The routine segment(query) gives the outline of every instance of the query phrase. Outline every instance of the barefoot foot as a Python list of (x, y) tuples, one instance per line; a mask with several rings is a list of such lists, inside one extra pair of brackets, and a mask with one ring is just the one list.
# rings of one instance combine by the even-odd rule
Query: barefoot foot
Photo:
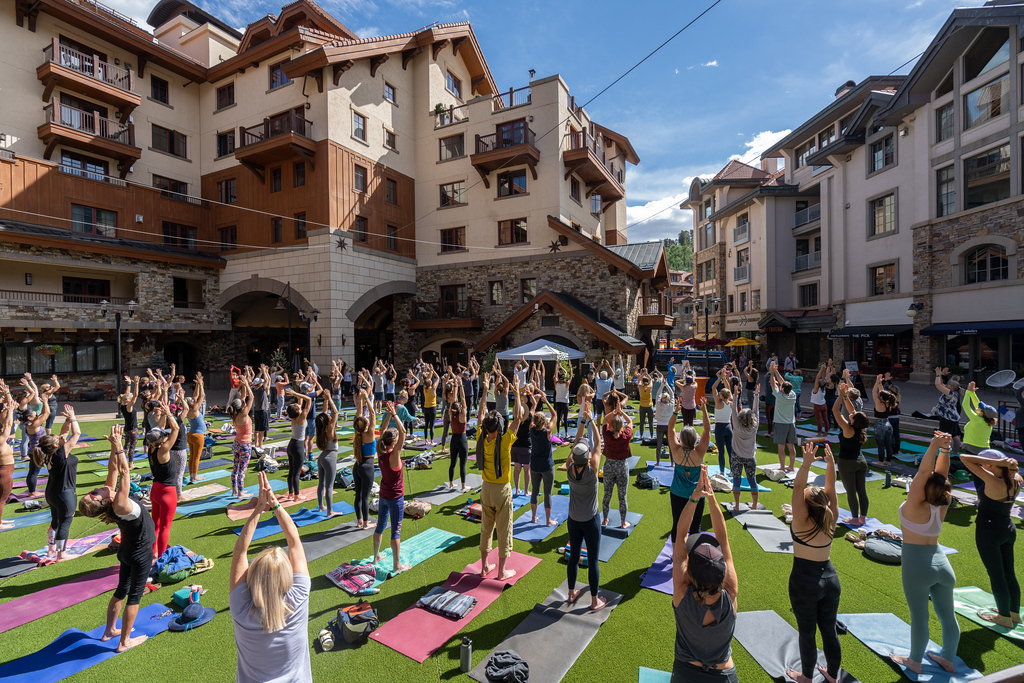
[(411, 569), (411, 565), (399, 564), (394, 567), (392, 574), (396, 574), (401, 573)]
[(786, 672), (787, 677), (792, 680), (796, 681), (799, 683), (811, 683), (811, 679), (807, 678), (801, 673), (797, 672), (793, 669), (788, 669)]
[(632, 525), (627, 521), (623, 521), (620, 526), (621, 529), (626, 529), (630, 527)]
[(955, 673), (955, 667), (953, 663), (939, 655), (932, 653), (926, 653), (928, 657), (941, 666), (946, 672), (951, 674)]
[(607, 600), (598, 596), (596, 596), (592, 599), (592, 603), (590, 607), (590, 611), (597, 611), (601, 609), (607, 605)]
[(1014, 627), (1014, 623), (1010, 617), (1004, 617), (996, 613), (990, 612), (978, 611), (977, 613), (980, 618), (997, 625), (1012, 630)]
[(125, 640), (116, 648), (116, 652), (120, 653), (137, 646), (140, 645), (148, 639), (148, 636), (144, 635), (133, 637), (131, 637)]
[(907, 668), (917, 674), (921, 674), (921, 663), (913, 660), (908, 656), (906, 657), (893, 654), (889, 656), (893, 661), (899, 665)]
[(491, 564), (487, 564), (482, 566), (480, 574), (481, 577), (484, 578), (492, 571), (494, 570), (495, 566)]
[(603, 527), (604, 526), (607, 526), (609, 522), (610, 521), (606, 518), (604, 518), (601, 523)]
[(554, 519), (548, 519), (546, 525), (549, 527), (558, 525), (558, 521)]
[(107, 629), (101, 637), (100, 640), (104, 642), (116, 637), (120, 636), (121, 630), (116, 628), (111, 629)]
[(837, 683), (837, 679), (831, 676), (828, 672), (827, 667), (817, 666), (818, 670), (828, 683)]
[(567, 604), (572, 605), (576, 603), (582, 592), (582, 590), (576, 589), (572, 589), (568, 591)]
[(516, 575), (516, 570), (506, 568), (497, 576), (497, 580), (501, 581), (505, 581), (511, 578)]

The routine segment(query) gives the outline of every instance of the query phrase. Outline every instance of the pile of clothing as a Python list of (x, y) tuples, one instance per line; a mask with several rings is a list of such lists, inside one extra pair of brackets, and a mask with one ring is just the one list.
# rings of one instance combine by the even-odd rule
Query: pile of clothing
[(432, 589), (424, 596), (417, 601), (416, 606), (424, 608), (452, 619), (461, 619), (468, 615), (477, 604), (477, 598), (438, 586)]
[(416, 455), (405, 460), (404, 463), (406, 468), (421, 470), (432, 469), (432, 464), (436, 456), (432, 450), (430, 450)]
[(194, 574), (203, 572), (213, 568), (214, 564), (213, 560), (198, 554), (181, 545), (176, 545), (167, 548), (154, 564), (151, 573), (151, 578), (155, 581), (162, 583), (172, 583), (181, 581)]
[(467, 505), (456, 511), (456, 514), (464, 517), (468, 521), (477, 522), (477, 523), (481, 522), (482, 510), (480, 503), (473, 503), (470, 500)]
[(356, 565), (344, 563), (337, 568), (328, 573), (326, 577), (345, 592), (353, 596), (365, 595), (372, 591), (376, 576), (374, 565)]

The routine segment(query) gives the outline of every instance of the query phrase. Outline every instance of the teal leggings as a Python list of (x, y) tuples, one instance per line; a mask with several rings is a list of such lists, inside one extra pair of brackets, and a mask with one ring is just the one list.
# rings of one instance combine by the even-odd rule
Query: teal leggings
[(910, 658), (917, 662), (922, 662), (929, 639), (929, 596), (940, 622), (942, 633), (942, 657), (952, 662), (956, 656), (960, 635), (960, 630), (954, 611), (953, 591), (956, 581), (956, 576), (946, 556), (935, 546), (904, 543), (902, 549), (902, 574), (904, 593), (907, 600), (911, 616), (911, 639)]

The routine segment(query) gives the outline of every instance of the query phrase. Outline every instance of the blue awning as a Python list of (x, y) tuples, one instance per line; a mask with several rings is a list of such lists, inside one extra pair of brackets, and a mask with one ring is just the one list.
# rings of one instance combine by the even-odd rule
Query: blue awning
[(948, 323), (941, 323), (932, 325), (921, 330), (921, 335), (952, 335), (950, 336), (989, 334), (1024, 334), (1024, 319), (1014, 321), (995, 321)]

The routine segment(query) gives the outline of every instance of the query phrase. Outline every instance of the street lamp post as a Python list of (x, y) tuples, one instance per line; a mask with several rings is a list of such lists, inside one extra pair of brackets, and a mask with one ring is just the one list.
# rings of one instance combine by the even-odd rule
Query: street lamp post
[(315, 308), (311, 311), (307, 313), (305, 309), (299, 308), (299, 316), (301, 320), (307, 323), (307, 345), (308, 353), (312, 355), (311, 347), (312, 348), (311, 322), (316, 322), (318, 318), (320, 311)]
[(704, 307), (705, 335), (705, 375), (710, 379), (709, 343), (710, 336), (709, 327), (709, 314), (712, 305), (720, 303), (720, 298), (704, 297), (695, 300), (695, 305)]
[[(116, 372), (115, 387), (119, 387), (122, 380), (121, 335), (120, 337), (122, 319), (122, 315), (121, 311), (114, 311), (116, 335), (116, 354), (115, 358)], [(129, 318), (133, 318), (135, 306), (137, 306), (137, 302), (131, 299), (128, 303), (128, 310)], [(102, 309), (101, 314), (106, 319), (108, 311), (105, 306), (109, 305), (107, 300), (101, 300)]]

